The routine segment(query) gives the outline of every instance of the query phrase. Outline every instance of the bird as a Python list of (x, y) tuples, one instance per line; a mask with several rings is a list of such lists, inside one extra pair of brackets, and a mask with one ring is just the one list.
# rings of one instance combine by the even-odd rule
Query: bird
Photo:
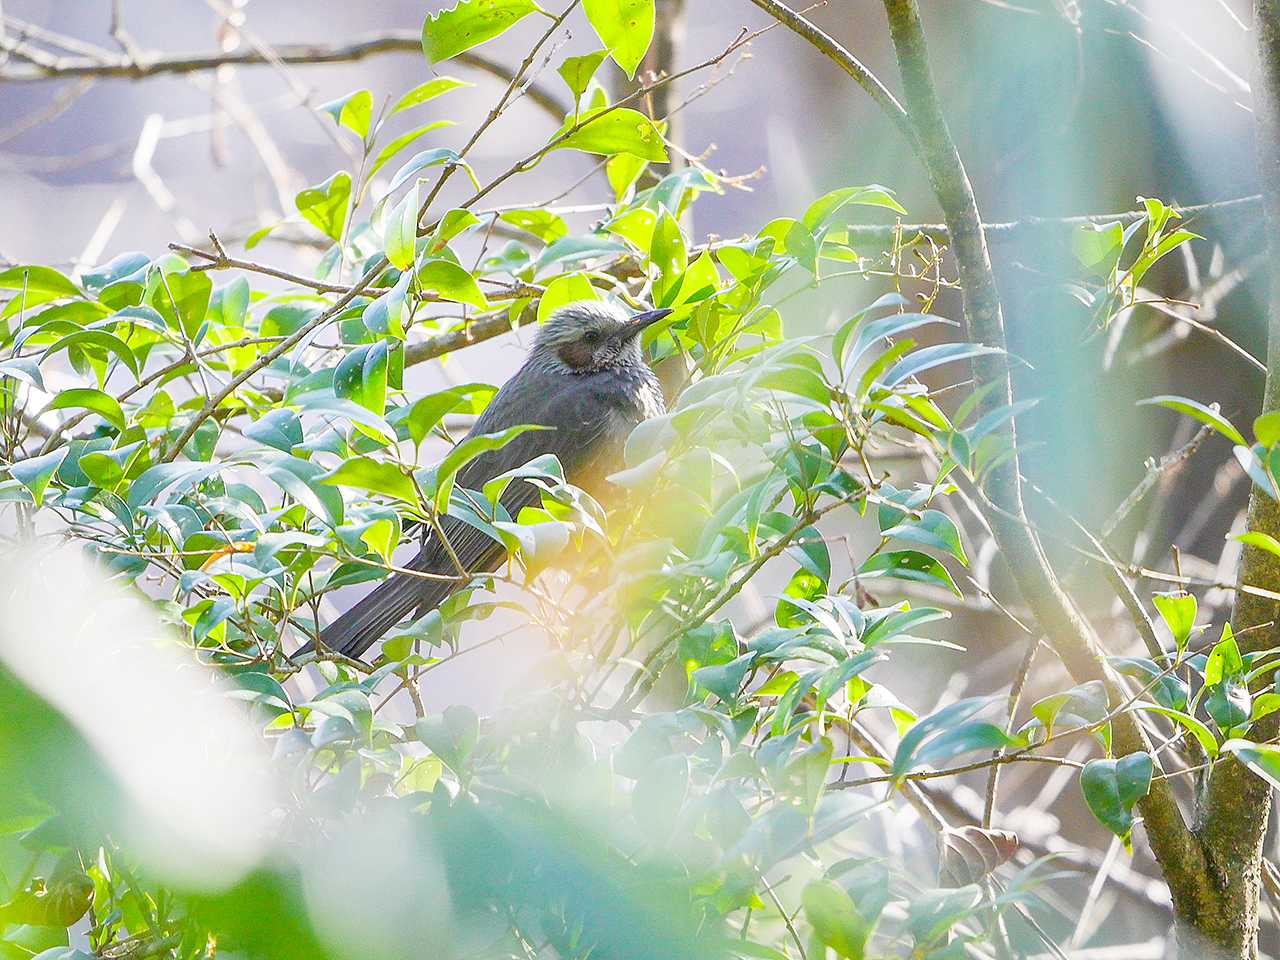
[[(482, 453), (457, 472), (456, 485), (478, 491), (489, 480), (545, 454), (555, 454), (563, 466), (566, 480), (598, 498), (608, 493), (608, 475), (621, 468), (624, 443), (635, 425), (667, 412), (660, 382), (645, 360), (639, 337), (646, 328), (674, 312), (667, 307), (633, 314), (618, 303), (584, 299), (555, 308), (538, 331), (523, 365), (500, 389), (470, 429), (468, 437), (497, 433), (524, 423), (551, 429), (525, 431), (500, 449)], [(431, 528), (424, 528), (421, 550), (406, 565), (411, 570), (456, 578), (435, 580), (397, 572), (320, 631), (319, 642), (324, 649), (355, 659), (412, 612), (422, 617), (466, 583), (457, 577), (459, 562), (469, 574), (494, 570), (506, 557), (506, 547), (464, 521), (444, 515), (439, 521), (447, 546)], [(513, 519), (523, 507), (540, 504), (540, 488), (518, 479), (508, 486), (499, 503)], [(315, 643), (308, 643), (298, 653), (313, 651)]]

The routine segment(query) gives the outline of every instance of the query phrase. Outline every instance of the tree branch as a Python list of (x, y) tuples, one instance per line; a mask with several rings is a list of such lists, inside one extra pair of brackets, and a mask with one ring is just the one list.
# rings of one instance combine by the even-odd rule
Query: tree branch
[(849, 75), (883, 110), (910, 145), (916, 145), (916, 134), (906, 110), (875, 74), (837, 41), (800, 14), (776, 0), (750, 0), (759, 8), (803, 38)]
[[(0, 70), (0, 82), (22, 83), (70, 77), (143, 79), (163, 75), (210, 71), (223, 66), (269, 65), (273, 62), (259, 50), (250, 48), (226, 52), (144, 55), (139, 57), (45, 56), (21, 65), (11, 65)], [(299, 43), (278, 45), (273, 50), (278, 62), (294, 65), (310, 65), (359, 61), (378, 54), (402, 52), (422, 54), (421, 36), (417, 31), (399, 30), (361, 36), (345, 44)], [(512, 75), (509, 67), (469, 50), (456, 57), (455, 61), (505, 81)], [(560, 123), (569, 109), (559, 98), (538, 84), (532, 84), (526, 92), (528, 97)], [(0, 37), (0, 48), (17, 53), (25, 46), (22, 42)]]
[[(1008, 242), (1025, 239), (1029, 233), (1067, 230), (1079, 227), (1116, 222), (1126, 225), (1145, 219), (1146, 210), (1127, 210), (1118, 212), (1059, 217), (1030, 216), (1011, 221), (981, 223), (988, 241)], [(902, 225), (854, 224), (844, 226), (851, 241), (876, 242), (892, 242), (899, 229), (904, 237), (920, 234), (940, 244), (950, 243), (951, 235), (946, 223), (907, 223)], [(1177, 206), (1178, 213), (1187, 218), (1200, 215), (1227, 212), (1262, 215), (1263, 209), (1263, 197), (1256, 194), (1248, 196), (1192, 205)]]
[[(983, 400), (984, 413), (1007, 408), (1013, 401), (1001, 304), (974, 192), (943, 114), (932, 75), (917, 0), (884, 0), (919, 154), (944, 215), (959, 269), (968, 339), (998, 350), (973, 362), (978, 386), (991, 385)], [(989, 512), (989, 520), (1000, 549), (1021, 591), (1054, 648), (1077, 682), (1103, 680), (1112, 703), (1124, 702), (1124, 687), (1108, 666), (1088, 624), (1063, 589), (1025, 515), (1014, 425), (1010, 420), (1007, 437), (1012, 454), (990, 472), (986, 492), (997, 509)], [(1185, 824), (1168, 781), (1156, 781), (1141, 805), (1151, 846), (1166, 873), (1180, 916), (1191, 916), (1201, 908), (1198, 900), (1208, 881), (1203, 851)], [(1121, 713), (1113, 724), (1117, 755), (1148, 749), (1144, 733), (1132, 713)]]
[[(1200, 819), (1200, 833), (1220, 883), (1223, 907), (1199, 929), (1214, 946), (1235, 956), (1256, 955), (1262, 848), (1271, 804), (1271, 787), (1231, 757), (1216, 764), (1209, 778)], [(1280, 266), (1276, 236), (1280, 222), (1280, 0), (1254, 0), (1254, 18), (1258, 63), (1254, 86), (1257, 157), (1269, 247), (1270, 290), (1267, 369), (1262, 412), (1280, 410)], [(1237, 634), (1248, 631), (1239, 641), (1245, 650), (1261, 650), (1275, 645), (1280, 632), (1275, 625), (1280, 607), (1273, 599), (1238, 592), (1231, 620)], [(1280, 591), (1280, 559), (1251, 545), (1243, 550), (1239, 579), (1271, 591)], [(1247, 531), (1280, 536), (1280, 505), (1253, 485), (1247, 517)], [(1280, 719), (1273, 715), (1263, 718), (1249, 729), (1250, 740), (1273, 740), (1280, 731)]]

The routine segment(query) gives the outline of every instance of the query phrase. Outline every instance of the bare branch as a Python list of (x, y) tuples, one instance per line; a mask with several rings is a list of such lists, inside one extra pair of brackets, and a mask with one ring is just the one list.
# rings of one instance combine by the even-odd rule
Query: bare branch
[(758, 7), (799, 35), (821, 52), (859, 84), (895, 124), (909, 144), (916, 144), (916, 134), (906, 110), (878, 78), (848, 50), (806, 18), (777, 0), (750, 0)]
[[(84, 77), (141, 79), (164, 75), (216, 70), (223, 66), (245, 66), (273, 63), (261, 50), (251, 49), (223, 52), (144, 55), (139, 57), (43, 56), (38, 61), (0, 69), (0, 82), (29, 82), (68, 77)], [(300, 43), (278, 45), (273, 51), (279, 62), (294, 65), (310, 65), (359, 61), (378, 54), (404, 52), (422, 55), (421, 37), (417, 31), (395, 30), (358, 37), (344, 44)], [(512, 76), (509, 68), (480, 54), (469, 51), (455, 57), (456, 62), (504, 80)], [(525, 90), (529, 98), (561, 123), (568, 109), (556, 95), (536, 83)], [(13, 52), (20, 41), (5, 39), (5, 48)]]
[[(975, 195), (942, 111), (932, 73), (916, 0), (883, 0), (916, 138), (918, 155), (927, 170), (948, 227), (959, 268), (968, 338), (998, 351), (974, 361), (975, 378), (980, 385), (992, 385), (983, 398), (984, 411), (1002, 410), (1013, 402), (1002, 311)], [(1017, 584), (1057, 653), (1077, 681), (1103, 679), (1113, 703), (1123, 698), (1124, 686), (1109, 667), (1089, 625), (1062, 588), (1024, 511), (1015, 430), (1010, 422), (1007, 439), (1013, 454), (989, 473), (987, 494), (997, 510), (988, 511), (991, 527)], [(1141, 803), (1151, 845), (1167, 876), (1180, 914), (1188, 917), (1200, 908), (1197, 898), (1209, 882), (1203, 850), (1186, 825), (1169, 783), (1159, 780)], [(1131, 714), (1115, 718), (1116, 755), (1148, 748), (1141, 726)]]
[[(1115, 212), (1062, 217), (1027, 217), (1012, 221), (981, 223), (988, 240), (1006, 242), (1022, 240), (1030, 233), (1049, 231), (1062, 231), (1080, 227), (1118, 222), (1126, 226), (1146, 218), (1146, 210), (1127, 210)], [(905, 239), (918, 233), (938, 243), (947, 244), (952, 239), (946, 223), (907, 223), (899, 225), (878, 225), (856, 224), (846, 226), (850, 239), (867, 242), (891, 242), (899, 229)], [(1257, 216), (1262, 214), (1262, 195), (1256, 195), (1175, 207), (1185, 217), (1228, 212)]]

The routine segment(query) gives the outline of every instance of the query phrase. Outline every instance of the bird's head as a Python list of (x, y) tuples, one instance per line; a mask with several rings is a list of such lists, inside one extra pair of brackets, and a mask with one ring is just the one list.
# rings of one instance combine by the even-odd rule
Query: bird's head
[(576, 373), (588, 373), (629, 364), (642, 362), (639, 334), (649, 325), (669, 315), (671, 309), (662, 309), (633, 314), (621, 306), (601, 301), (578, 301), (556, 309), (538, 332), (533, 354), (546, 362), (561, 364)]

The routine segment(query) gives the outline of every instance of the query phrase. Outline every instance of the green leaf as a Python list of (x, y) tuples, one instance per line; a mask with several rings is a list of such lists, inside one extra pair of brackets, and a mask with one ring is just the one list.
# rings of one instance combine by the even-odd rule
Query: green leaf
[(691, 678), (702, 687), (713, 693), (724, 703), (732, 703), (736, 701), (742, 684), (752, 665), (758, 657), (758, 652), (751, 651), (736, 658), (728, 663), (705, 666), (694, 670)]
[(417, 281), (421, 290), (438, 293), (444, 299), (471, 305), (479, 309), (488, 309), (490, 305), (471, 273), (455, 262), (442, 258), (429, 258), (424, 261), (417, 271)]
[(126, 429), (127, 421), (118, 400), (103, 391), (89, 388), (71, 388), (60, 392), (49, 405), (47, 409), (64, 409), (71, 408), (86, 409), (97, 413), (118, 429), (122, 431)]
[(1080, 783), (1086, 803), (1097, 819), (1129, 847), (1134, 819), (1132, 811), (1135, 804), (1148, 794), (1154, 767), (1150, 755), (1145, 752), (1137, 752), (1117, 760), (1101, 759), (1089, 761), (1081, 772)]
[(388, 188), (387, 193), (379, 203), (385, 202), (387, 197), (416, 176), (421, 170), (447, 163), (461, 164), (470, 173), (470, 169), (454, 150), (447, 148), (433, 148), (418, 153), (398, 169)]
[(544, 454), (519, 467), (507, 471), (485, 482), (482, 491), (489, 503), (498, 503), (512, 481), (519, 479), (536, 479), (554, 485), (561, 485), (566, 483), (563, 468), (556, 454)]
[(51, 479), (68, 454), (68, 448), (64, 447), (47, 454), (15, 462), (8, 467), (9, 474), (31, 493), (37, 507), (42, 504), (44, 493)]
[(552, 150), (573, 149), (588, 153), (610, 156), (624, 154), (655, 162), (667, 162), (668, 156), (663, 137), (653, 121), (643, 114), (628, 108), (606, 108), (596, 109), (580, 114), (575, 122), (572, 118), (559, 130), (553, 139)]
[(915, 722), (902, 737), (893, 759), (892, 770), (895, 775), (901, 776), (932, 760), (945, 759), (971, 750), (991, 749), (1011, 742), (1000, 728), (989, 722), (971, 720), (975, 714), (990, 707), (994, 700), (989, 697), (976, 697), (962, 700), (939, 709)]
[(588, 85), (602, 62), (609, 54), (606, 49), (580, 56), (568, 57), (557, 70), (568, 86), (573, 97), (575, 109)]
[(1211, 686), (1245, 673), (1245, 665), (1238, 646), (1229, 624), (1224, 625), (1223, 636), (1210, 652), (1204, 670), (1204, 682), (1206, 686)]
[(736, 938), (723, 939), (718, 948), (722, 954), (731, 954), (753, 960), (792, 960), (788, 955), (777, 949), (751, 941)]
[(352, 183), (350, 174), (341, 170), (317, 186), (307, 188), (298, 193), (295, 201), (297, 208), (304, 218), (336, 242), (340, 242), (346, 222)]
[(593, 28), (621, 69), (632, 80), (650, 45), (655, 29), (655, 0), (584, 0), (584, 9)]
[(905, 540), (944, 551), (948, 553), (964, 564), (968, 563), (958, 529), (952, 519), (940, 511), (931, 509), (924, 511), (919, 520), (908, 519), (882, 533), (882, 537)]
[(43, 392), (46, 388), (41, 371), (38, 364), (34, 358), (26, 357), (16, 357), (6, 360), (0, 361), (0, 377), (10, 377), (24, 382)]
[(26, 292), (28, 306), (43, 303), (53, 299), (84, 296), (80, 288), (62, 273), (51, 267), (35, 265), (14, 266), (0, 272), (0, 288)]
[(158, 464), (147, 469), (130, 485), (127, 502), (132, 511), (144, 504), (162, 497), (172, 497), (183, 493), (216, 474), (231, 464), (226, 462), (211, 463), (207, 462), (178, 462)]
[(880, 382), (883, 387), (892, 388), (912, 377), (918, 376), (926, 371), (943, 364), (981, 356), (1002, 353), (1000, 349), (979, 344), (959, 343), (948, 343), (921, 348), (900, 359), (884, 376)]
[(606, 165), (606, 175), (610, 185), (614, 188), (616, 200), (621, 201), (628, 195), (631, 188), (649, 166), (649, 162), (638, 157), (628, 154), (619, 154), (610, 158)]
[(660, 271), (654, 283), (654, 303), (661, 306), (667, 305), (669, 297), (678, 287), (681, 277), (687, 266), (687, 247), (678, 222), (670, 213), (664, 210), (655, 225), (650, 248), (650, 262)]
[(399, 270), (408, 270), (414, 263), (418, 223), (419, 185), (415, 184), (394, 207), (387, 217), (384, 232), (384, 248), (388, 261)]
[(1252, 714), (1252, 696), (1243, 678), (1236, 677), (1205, 687), (1203, 702), (1206, 711), (1220, 730), (1226, 733), (1245, 724)]
[(543, 324), (555, 310), (567, 304), (587, 300), (599, 300), (599, 296), (585, 274), (576, 273), (562, 275), (549, 283), (539, 302), (537, 318), (539, 324)]
[(1169, 627), (1180, 657), (1185, 649), (1194, 629), (1197, 612), (1197, 601), (1193, 595), (1180, 592), (1153, 594), (1153, 602), (1165, 623)]
[(116, 449), (90, 451), (82, 454), (76, 464), (79, 468), (93, 484), (108, 490), (113, 489), (125, 476), (127, 471), (138, 458), (139, 452), (142, 448), (142, 442), (138, 441)]
[(886, 208), (904, 216), (908, 213), (894, 198), (892, 192), (886, 188), (878, 185), (857, 187), (847, 187), (832, 191), (810, 205), (801, 221), (810, 232), (815, 232), (827, 224), (836, 213), (847, 205), (860, 205)]
[(54, 354), (62, 350), (75, 348), (81, 350), (91, 348), (113, 354), (134, 374), (136, 380), (139, 376), (139, 364), (134, 352), (118, 337), (102, 329), (79, 330), (61, 338), (45, 350), (41, 358), (41, 363)]
[(915, 550), (881, 552), (871, 557), (859, 568), (859, 577), (885, 576), (904, 580), (927, 583), (943, 587), (961, 597), (961, 592), (942, 563), (928, 555)]
[(455, 89), (474, 86), (474, 84), (447, 76), (439, 76), (423, 83), (413, 88), (402, 96), (391, 109), (389, 115), (393, 115), (402, 111), (427, 102)]
[(835, 951), (838, 956), (855, 960), (862, 960), (872, 928), (859, 913), (853, 900), (843, 887), (830, 880), (820, 879), (808, 883), (802, 892), (802, 902), (806, 917), (813, 928), (815, 935), (821, 943)]
[[(916, 328), (933, 324), (953, 324), (946, 319), (928, 314), (916, 313), (898, 313), (863, 323), (865, 312), (856, 315), (844, 324), (837, 333), (833, 341), (833, 351), (842, 368), (850, 372), (857, 367), (865, 354), (878, 343)], [(852, 336), (856, 331), (857, 337)]]
[(262, 465), (263, 473), (295, 501), (302, 504), (315, 515), (334, 525), (341, 524), (344, 516), (344, 503), (340, 492), (322, 484), (320, 478), (327, 472), (315, 462), (287, 455), (267, 458)]
[(1143, 657), (1108, 657), (1109, 662), (1123, 675), (1132, 677), (1139, 681), (1139, 686), (1152, 695), (1161, 706), (1176, 710), (1184, 710), (1188, 707), (1189, 693), (1187, 684), (1176, 674), (1161, 667), (1153, 660)]
[(546, 247), (535, 263), (535, 271), (540, 271), (549, 266), (557, 264), (562, 265), (582, 263), (604, 257), (613, 257), (627, 252), (625, 245), (599, 234), (563, 237)]
[(407, 271), (402, 273), (394, 285), (383, 292), (365, 307), (361, 313), (361, 320), (367, 329), (378, 336), (391, 336), (401, 340), (405, 339), (404, 323), (407, 315), (408, 301), (407, 295), (412, 276), (412, 272)]
[(1088, 268), (1099, 268), (1103, 272), (1109, 272), (1115, 261), (1119, 257), (1124, 241), (1124, 232), (1122, 224), (1117, 221), (1107, 224), (1086, 224), (1072, 235), (1072, 248), (1076, 257), (1082, 265)]
[[(437, 120), (414, 129), (397, 136), (380, 149), (369, 169), (366, 179), (366, 184), (372, 179), (377, 172), (406, 147), (423, 136), (435, 130), (452, 126), (455, 122), (448, 120)], [(441, 148), (447, 159), (456, 157), (454, 151)]]
[(1233, 447), (1233, 454), (1252, 481), (1274, 500), (1280, 500), (1280, 489), (1277, 489), (1276, 482), (1268, 465), (1270, 454), (1265, 446), (1256, 444), (1251, 447), (1237, 445)]
[(497, 433), (470, 436), (458, 444), (433, 471), (436, 508), (442, 512), (446, 509), (454, 475), (467, 463), (484, 453), (500, 449), (522, 434), (532, 430), (542, 430), (548, 428), (539, 426), (526, 424), (512, 427)]
[(1216, 738), (1208, 726), (1186, 712), (1162, 706), (1143, 703), (1136, 703), (1134, 708), (1162, 715), (1171, 719), (1183, 727), (1198, 740), (1207, 755), (1211, 760), (1219, 754), (1219, 746)]
[(370, 91), (362, 89), (320, 105), (317, 109), (330, 115), (337, 124), (350, 130), (362, 139), (367, 136), (372, 118), (373, 97)]
[(1232, 755), (1254, 773), (1272, 785), (1273, 788), (1280, 789), (1280, 747), (1270, 744), (1257, 743), (1242, 739), (1230, 739), (1222, 745), (1221, 752)]
[(1275, 446), (1280, 440), (1280, 409), (1262, 415), (1254, 420), (1253, 429), (1258, 442), (1267, 447)]
[(1090, 681), (1066, 691), (1042, 698), (1032, 706), (1032, 714), (1043, 726), (1047, 735), (1051, 734), (1061, 718), (1072, 726), (1084, 726), (1101, 722), (1107, 716), (1109, 705), (1105, 686), (1102, 681)]
[(383, 340), (376, 343), (360, 346), (349, 352), (339, 363), (334, 374), (334, 391), (336, 396), (350, 400), (381, 416), (385, 410), (387, 383), (388, 355), (388, 341)]
[(409, 433), (416, 445), (420, 445), (428, 434), (447, 414), (460, 410), (479, 414), (498, 388), (485, 384), (465, 384), (421, 397), (410, 409), (405, 418)]
[(171, 271), (156, 269), (149, 273), (146, 294), (146, 302), (152, 305), (170, 328), (182, 330), (188, 338), (196, 339), (200, 328), (206, 318), (212, 294), (212, 280), (207, 272)]
[(474, 226), (480, 224), (480, 219), (470, 211), (462, 208), (455, 208), (449, 210), (441, 217), (437, 226), (430, 236), (427, 251), (432, 254), (440, 253), (452, 239)]
[(468, 707), (460, 705), (450, 705), (440, 714), (433, 714), (418, 720), (413, 728), (418, 739), (457, 774), (465, 774), (467, 760), (475, 747), (479, 734), (479, 717)]
[(545, 244), (550, 244), (567, 235), (569, 227), (561, 216), (547, 210), (536, 208), (505, 211), (499, 219), (535, 236)]
[(1233, 537), (1248, 546), (1263, 550), (1276, 556), (1280, 557), (1280, 541), (1268, 534), (1257, 531), (1250, 531)]
[(419, 502), (416, 486), (405, 469), (396, 464), (367, 457), (355, 457), (345, 461), (333, 470), (319, 476), (317, 481), (324, 484), (347, 486), (382, 494), (414, 504)]
[(508, 550), (520, 558), (528, 580), (532, 579), (559, 557), (569, 545), (572, 527), (566, 522), (552, 520), (548, 521), (534, 522), (526, 518), (524, 522), (495, 521), (492, 526), (500, 535)]
[(1196, 401), (1174, 395), (1161, 395), (1138, 401), (1137, 406), (1150, 405), (1162, 406), (1190, 416), (1208, 425), (1218, 432), (1231, 439), (1233, 443), (1243, 446), (1248, 446), (1244, 438), (1235, 427), (1215, 410)]
[(762, 238), (771, 237), (776, 241), (775, 254), (779, 248), (788, 255), (794, 258), (811, 273), (817, 275), (817, 266), (818, 249), (812, 234), (801, 222), (792, 218), (780, 218), (770, 222), (757, 235)]
[(500, 35), (526, 16), (539, 9), (534, 0), (460, 0), (454, 7), (426, 17), (422, 30), (422, 46), (425, 56), (433, 64), (442, 62)]

